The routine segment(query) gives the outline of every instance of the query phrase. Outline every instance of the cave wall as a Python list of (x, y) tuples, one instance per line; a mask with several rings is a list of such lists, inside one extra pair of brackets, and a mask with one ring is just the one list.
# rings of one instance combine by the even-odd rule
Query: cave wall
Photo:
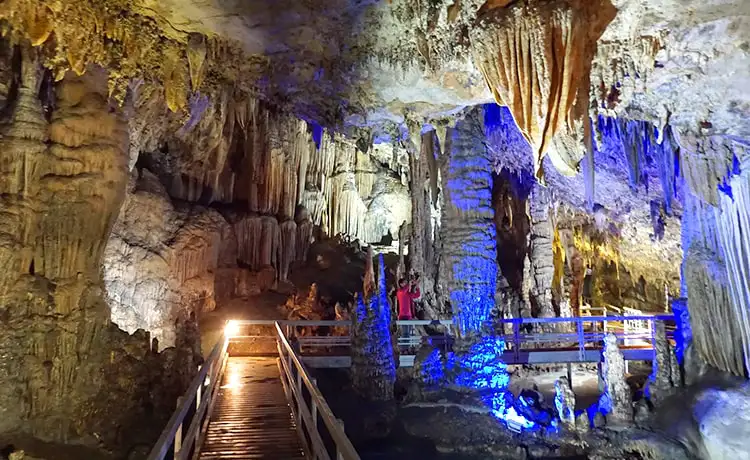
[(683, 179), (687, 186), (682, 236), (685, 253), (682, 268), (682, 295), (686, 296), (693, 334), (692, 347), (686, 366), (693, 369), (699, 368), (702, 362), (722, 371), (742, 376), (748, 374), (748, 347), (747, 270), (743, 267), (748, 255), (746, 244), (747, 208), (743, 206), (748, 182), (747, 172), (744, 168), (748, 154), (744, 147), (724, 138), (708, 136), (704, 137), (682, 136), (681, 146), (690, 153), (681, 157), (681, 168), (684, 172)]
[[(221, 100), (194, 100), (190, 118), (181, 125), (175, 124), (172, 115), (151, 109), (153, 104), (164, 104), (159, 98), (139, 102), (129, 127), (138, 134), (138, 143), (130, 143), (131, 183), (103, 262), (113, 321), (126, 330), (145, 329), (159, 339), (161, 348), (174, 344), (176, 321), (192, 312), (199, 315), (235, 298), (246, 298), (271, 289), (288, 290), (292, 271), (306, 262), (312, 240), (337, 236), (374, 244), (390, 236), (397, 240), (399, 227), (412, 219), (408, 193), (395, 150), (390, 146), (357, 145), (350, 139), (283, 113), (256, 99), (226, 94)], [(147, 130), (143, 127), (163, 123), (167, 129)]]
[(128, 127), (125, 112), (110, 102), (106, 73), (94, 67), (80, 77), (69, 72), (56, 84), (39, 64), (37, 51), (28, 47), (1, 42), (9, 66), (3, 94), (1, 154), (0, 209), (4, 215), (0, 237), (0, 258), (6, 268), (0, 280), (0, 379), (3, 383), (0, 393), (0, 432), (26, 433), (48, 441), (76, 441), (117, 450), (139, 442), (153, 442), (153, 427), (144, 420), (164, 423), (162, 415), (153, 415), (149, 410), (171, 408), (195, 369), (192, 350), (175, 350), (165, 354), (152, 353), (149, 337), (141, 331), (131, 336), (112, 326), (105, 298), (101, 264), (107, 240), (125, 194), (128, 177)]

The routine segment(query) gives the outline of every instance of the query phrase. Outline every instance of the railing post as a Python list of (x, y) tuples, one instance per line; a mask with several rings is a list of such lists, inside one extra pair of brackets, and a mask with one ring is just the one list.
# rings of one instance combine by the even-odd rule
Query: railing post
[[(174, 441), (174, 454), (175, 458), (178, 458), (178, 454), (182, 448), (182, 437), (183, 425), (182, 421), (181, 421), (176, 431)], [(177, 409), (181, 406), (183, 400), (183, 396), (177, 397)]]
[[(339, 447), (337, 444), (336, 448), (337, 454), (336, 458), (338, 459), (336, 460), (344, 460), (343, 454), (340, 452)], [(341, 428), (342, 432), (345, 432), (345, 429), (343, 420), (339, 419), (337, 419), (337, 421), (339, 424)]]
[(520, 327), (522, 319), (519, 318), (514, 319), (512, 324), (513, 326), (513, 346), (514, 350), (515, 364), (520, 363)]
[[(202, 402), (202, 395), (203, 381), (197, 388), (196, 391), (196, 400), (195, 413), (194, 417), (198, 417)], [(198, 422), (198, 428), (199, 426), (198, 434), (195, 435), (194, 442), (195, 451), (197, 452), (200, 446), (199, 444), (200, 440), (200, 435), (199, 437), (200, 429), (203, 419), (201, 417)], [(210, 393), (209, 395), (209, 401), (210, 399)], [(200, 366), (199, 369), (200, 372)]]
[[(311, 413), (312, 415), (313, 427), (316, 432), (318, 431), (318, 410), (317, 405), (313, 397), (311, 397)], [(312, 382), (314, 387), (317, 387), (317, 379), (313, 378), (312, 377)]]
[(576, 321), (577, 332), (579, 348), (579, 357), (580, 361), (585, 361), (585, 338), (584, 333), (583, 322), (579, 317)]

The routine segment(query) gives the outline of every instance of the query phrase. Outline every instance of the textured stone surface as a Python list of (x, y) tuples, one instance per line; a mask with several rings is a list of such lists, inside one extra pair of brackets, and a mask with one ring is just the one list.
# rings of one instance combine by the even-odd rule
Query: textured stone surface
[(127, 195), (104, 254), (104, 280), (113, 321), (124, 330), (131, 333), (138, 329), (148, 330), (152, 337), (158, 339), (161, 348), (175, 345), (176, 321), (188, 317), (191, 312), (198, 314), (213, 310), (215, 306), (214, 291), (215, 281), (214, 276), (218, 267), (222, 232), (229, 225), (217, 212), (200, 207), (176, 210), (156, 177), (145, 169), (140, 171), (133, 192)]
[[(150, 337), (141, 330), (131, 337), (110, 324), (100, 265), (109, 234), (126, 190), (128, 138), (123, 112), (108, 102), (105, 74), (93, 71), (80, 78), (70, 74), (50, 88), (49, 99), (37, 99), (40, 72), (30, 51), (18, 47), (19, 56), (13, 69), (20, 77), (9, 118), (3, 126), (2, 198), (3, 226), (0, 238), (0, 258), (8, 269), (0, 282), (0, 301), (4, 325), (0, 338), (1, 415), (0, 432), (23, 432), (49, 441), (72, 441), (116, 449), (128, 448), (132, 443), (153, 442), (153, 427), (146, 421), (149, 406), (159, 413), (168, 413), (196, 369), (192, 349), (160, 354), (150, 352)], [(190, 365), (171, 364), (181, 360)]]
[(555, 381), (555, 406), (559, 418), (563, 425), (564, 426), (569, 429), (576, 429), (575, 400), (575, 396), (567, 377), (563, 376)]
[(605, 387), (598, 406), (605, 412), (607, 424), (618, 425), (632, 423), (634, 415), (632, 393), (630, 388), (625, 379), (625, 360), (617, 345), (617, 337), (610, 333), (605, 336), (604, 343), (602, 373)]

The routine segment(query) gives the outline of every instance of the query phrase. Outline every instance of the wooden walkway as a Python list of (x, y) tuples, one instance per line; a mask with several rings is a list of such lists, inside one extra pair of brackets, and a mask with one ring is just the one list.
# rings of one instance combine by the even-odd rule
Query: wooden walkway
[(240, 357), (229, 357), (222, 381), (222, 385), (210, 420), (206, 437), (200, 451), (200, 459), (210, 460), (221, 459), (243, 460), (262, 459), (292, 460), (305, 458), (298, 431), (280, 380), (280, 374), (276, 358)]

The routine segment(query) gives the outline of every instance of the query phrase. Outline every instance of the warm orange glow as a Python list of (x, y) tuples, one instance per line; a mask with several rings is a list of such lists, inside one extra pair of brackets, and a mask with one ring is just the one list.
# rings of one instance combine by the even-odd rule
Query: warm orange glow
[(239, 333), (240, 328), (238, 322), (233, 320), (229, 320), (231, 321), (228, 321), (225, 327), (224, 331), (227, 338), (231, 338), (237, 336)]

